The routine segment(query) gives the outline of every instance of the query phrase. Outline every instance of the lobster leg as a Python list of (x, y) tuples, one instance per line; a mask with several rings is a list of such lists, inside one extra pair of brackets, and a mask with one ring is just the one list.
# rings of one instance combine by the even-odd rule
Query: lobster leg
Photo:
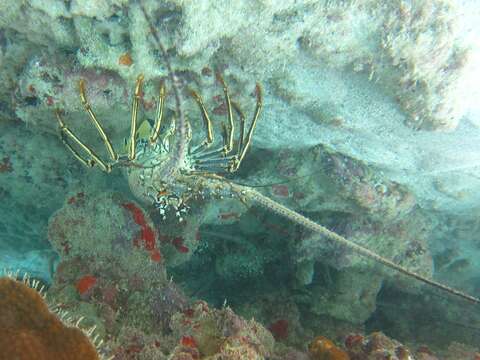
[(97, 118), (87, 98), (86, 93), (85, 86), (85, 82), (82, 78), (79, 83), (80, 98), (83, 106), (88, 114), (91, 121), (94, 125), (99, 133), (106, 147), (109, 154), (113, 161), (118, 161), (118, 156), (113, 148), (111, 142)]
[(137, 127), (138, 110), (140, 99), (142, 93), (142, 89), (144, 77), (141, 73), (137, 78), (136, 83), (132, 104), (131, 127), (130, 136), (130, 140), (128, 158), (130, 160), (134, 160), (136, 155), (136, 139), (135, 139)]
[[(59, 128), (61, 133), (61, 137), (62, 141), (65, 145), (79, 161), (83, 164), (88, 167), (92, 167), (96, 164), (98, 164), (102, 170), (108, 173), (111, 171), (111, 165), (106, 163), (99, 158), (97, 154), (79, 139), (65, 124), (58, 109), (55, 112), (57, 119), (59, 123)], [(78, 151), (74, 149), (72, 145), (66, 139), (69, 138), (75, 142), (83, 151), (89, 155), (90, 159), (86, 159), (82, 157)]]
[(159, 95), (159, 99), (157, 109), (157, 113), (153, 129), (152, 130), (152, 134), (150, 138), (150, 143), (153, 144), (156, 142), (160, 134), (161, 123), (163, 118), (163, 114), (165, 99), (166, 96), (164, 83), (162, 82), (160, 86)]

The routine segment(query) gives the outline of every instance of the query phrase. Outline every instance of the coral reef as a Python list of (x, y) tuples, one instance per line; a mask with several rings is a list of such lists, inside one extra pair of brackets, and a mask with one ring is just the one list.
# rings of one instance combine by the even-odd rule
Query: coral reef
[(28, 360), (32, 359), (45, 360), (54, 359), (77, 360), (99, 360), (100, 357), (90, 339), (77, 327), (64, 325), (57, 315), (50, 311), (43, 297), (34, 289), (30, 288), (22, 282), (6, 277), (0, 277), (0, 339), (1, 357), (7, 359)]
[[(199, 219), (192, 217), (178, 226), (178, 222), (164, 222), (160, 225), (152, 220), (145, 209), (135, 202), (127, 199), (122, 194), (108, 192), (98, 195), (94, 192), (87, 192), (83, 189), (78, 189), (66, 198), (65, 205), (50, 217), (48, 234), (50, 241), (59, 254), (66, 259), (72, 259), (79, 256), (86, 258), (95, 257), (99, 271), (103, 263), (115, 262), (132, 269), (136, 263), (139, 270), (148, 265), (152, 267), (152, 272), (161, 274), (162, 263), (176, 264), (182, 261), (186, 261), (198, 245), (197, 232)], [(145, 262), (145, 258), (151, 260)], [(159, 268), (154, 264), (159, 264)]]
[(380, 332), (375, 332), (367, 336), (356, 334), (348, 335), (345, 340), (345, 345), (351, 360), (375, 360), (380, 358), (384, 359), (399, 360), (408, 360), (412, 359), (421, 360), (434, 360), (443, 359), (448, 360), (461, 359), (476, 360), (480, 355), (477, 349), (472, 348), (462, 345), (453, 342), (446, 351), (440, 355), (433, 352), (426, 345), (419, 346), (416, 350), (412, 350), (404, 345)]
[(380, 356), (387, 358), (398, 360), (408, 360), (413, 357), (412, 352), (407, 348), (397, 341), (392, 339), (381, 333), (377, 332), (365, 337), (356, 334), (350, 335), (346, 338), (345, 343), (349, 354), (352, 360), (368, 359), (376, 359)]
[(183, 354), (190, 354), (192, 359), (200, 358), (205, 360), (263, 359), (273, 353), (274, 340), (271, 334), (262, 326), (253, 320), (247, 321), (235, 314), (230, 308), (212, 309), (204, 302), (199, 301), (181, 313), (175, 314), (172, 319), (172, 326), (178, 336), (182, 335), (180, 342), (175, 349), (172, 356), (172, 360), (184, 359)]
[(227, 308), (220, 310), (210, 309), (205, 302), (192, 303), (175, 283), (166, 279), (165, 265), (169, 260), (163, 251), (164, 247), (174, 246), (170, 243), (162, 244), (162, 237), (168, 238), (165, 227), (153, 227), (153, 223), (147, 212), (136, 203), (123, 199), (121, 195), (108, 193), (95, 197), (83, 192), (78, 192), (66, 199), (64, 206), (53, 215), (49, 224), (49, 239), (61, 257), (49, 294), (65, 310), (78, 317), (85, 316), (85, 322), (91, 326), (96, 325), (98, 333), (107, 339), (105, 345), (115, 359), (181, 359), (186, 353), (192, 355), (194, 359), (234, 359), (243, 358), (260, 359), (273, 351), (274, 340), (268, 331), (258, 323), (244, 320)]
[(83, 191), (79, 191), (66, 199), (65, 205), (50, 218), (48, 235), (51, 243), (62, 257), (70, 259), (80, 256), (86, 258), (93, 257), (101, 264), (104, 260), (114, 260), (125, 266), (134, 259), (142, 256), (150, 259), (153, 264), (162, 262), (157, 233), (153, 229), (153, 224), (140, 207), (134, 203), (123, 199), (120, 195), (106, 193), (99, 196), (93, 196)]

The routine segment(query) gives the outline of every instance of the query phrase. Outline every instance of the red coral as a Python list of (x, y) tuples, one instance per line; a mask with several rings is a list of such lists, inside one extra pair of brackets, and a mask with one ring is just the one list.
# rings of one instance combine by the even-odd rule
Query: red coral
[(130, 54), (128, 53), (124, 53), (119, 57), (118, 62), (121, 65), (129, 67), (130, 66), (133, 64), (133, 60)]
[(184, 239), (181, 237), (175, 237), (172, 241), (172, 243), (179, 252), (183, 253), (187, 253), (189, 252), (189, 248), (188, 247), (184, 245)]
[(133, 203), (129, 202), (131, 203), (126, 203), (122, 204), (123, 207), (131, 212), (133, 216), (135, 223), (143, 227), (146, 223), (142, 210)]
[(92, 289), (95, 284), (97, 280), (93, 275), (85, 275), (77, 281), (76, 286), (77, 292), (81, 295), (85, 295), (88, 291)]
[(289, 329), (288, 328), (288, 321), (284, 319), (280, 319), (270, 325), (268, 329), (270, 330), (276, 340), (285, 340), (288, 336)]
[(84, 200), (85, 194), (84, 192), (79, 192), (74, 196), (70, 197), (67, 201), (67, 203), (71, 205), (77, 203), (77, 201), (82, 200)]
[(54, 105), (54, 98), (51, 96), (47, 96), (46, 101), (47, 105), (50, 106)]
[(160, 251), (156, 247), (156, 234), (155, 232), (145, 219), (142, 209), (140, 208), (132, 202), (131, 202), (121, 204), (126, 209), (132, 214), (134, 222), (141, 227), (140, 233), (133, 241), (134, 246), (139, 247), (141, 243), (145, 249), (150, 252), (150, 257), (152, 261), (156, 262), (160, 262), (162, 258)]
[(362, 345), (364, 338), (362, 335), (356, 334), (351, 334), (347, 336), (345, 340), (345, 346), (349, 349), (353, 348), (358, 345)]
[(191, 336), (183, 336), (181, 340), (181, 344), (184, 346), (193, 348), (197, 348), (197, 343), (193, 337)]
[(150, 257), (152, 261), (156, 262), (160, 262), (162, 259), (162, 257), (160, 251), (157, 249), (153, 249), (150, 254)]
[(2, 163), (0, 163), (0, 173), (11, 172), (13, 171), (13, 168), (9, 157), (5, 157), (2, 159)]

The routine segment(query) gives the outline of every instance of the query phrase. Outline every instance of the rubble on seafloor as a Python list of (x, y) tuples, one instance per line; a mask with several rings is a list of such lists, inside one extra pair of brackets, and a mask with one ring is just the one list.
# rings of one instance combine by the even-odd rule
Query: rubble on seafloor
[[(213, 308), (203, 301), (188, 299), (173, 282), (169, 281), (152, 293), (137, 279), (131, 285), (131, 296), (136, 293), (137, 305), (147, 316), (140, 321), (130, 317), (135, 311), (125, 301), (126, 297), (113, 288), (99, 288), (107, 285), (94, 281), (88, 285), (83, 277), (73, 287), (76, 291), (68, 291), (67, 277), (63, 277), (60, 284), (54, 283), (46, 296), (37, 281), (24, 276), (23, 281), (14, 277), (20, 274), (9, 273), (0, 278), (0, 342), (2, 350), (0, 358), (24, 360), (70, 359), (153, 360), (373, 360), (479, 360), (480, 353), (475, 349), (454, 342), (442, 356), (437, 356), (426, 346), (420, 346), (413, 350), (380, 332), (376, 332), (367, 336), (360, 334), (345, 334), (337, 343), (323, 336), (303, 340), (305, 344), (302, 349), (295, 349), (283, 343), (278, 337), (278, 329), (266, 328), (254, 320), (247, 320), (235, 314), (229, 307)], [(87, 296), (82, 286), (87, 287)]]

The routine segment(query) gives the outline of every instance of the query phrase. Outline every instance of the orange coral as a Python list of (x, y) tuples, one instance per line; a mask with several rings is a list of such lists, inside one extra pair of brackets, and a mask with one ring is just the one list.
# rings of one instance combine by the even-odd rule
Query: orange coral
[(350, 358), (346, 352), (335, 346), (335, 344), (330, 340), (322, 336), (318, 336), (310, 343), (309, 348), (309, 354), (312, 360), (350, 360)]
[(82, 295), (86, 293), (96, 284), (97, 280), (93, 275), (85, 275), (77, 281), (76, 286), (76, 288), (79, 294)]
[(95, 348), (86, 335), (78, 328), (65, 326), (56, 315), (50, 312), (47, 305), (41, 295), (35, 290), (30, 288), (21, 282), (3, 276), (0, 280), (0, 341), (1, 357), (5, 359), (28, 360), (32, 359), (41, 360), (49, 360), (53, 359), (62, 360), (100, 360)]
[(123, 53), (119, 58), (118, 63), (121, 65), (127, 66), (131, 66), (133, 64), (133, 60), (130, 54), (128, 53)]

